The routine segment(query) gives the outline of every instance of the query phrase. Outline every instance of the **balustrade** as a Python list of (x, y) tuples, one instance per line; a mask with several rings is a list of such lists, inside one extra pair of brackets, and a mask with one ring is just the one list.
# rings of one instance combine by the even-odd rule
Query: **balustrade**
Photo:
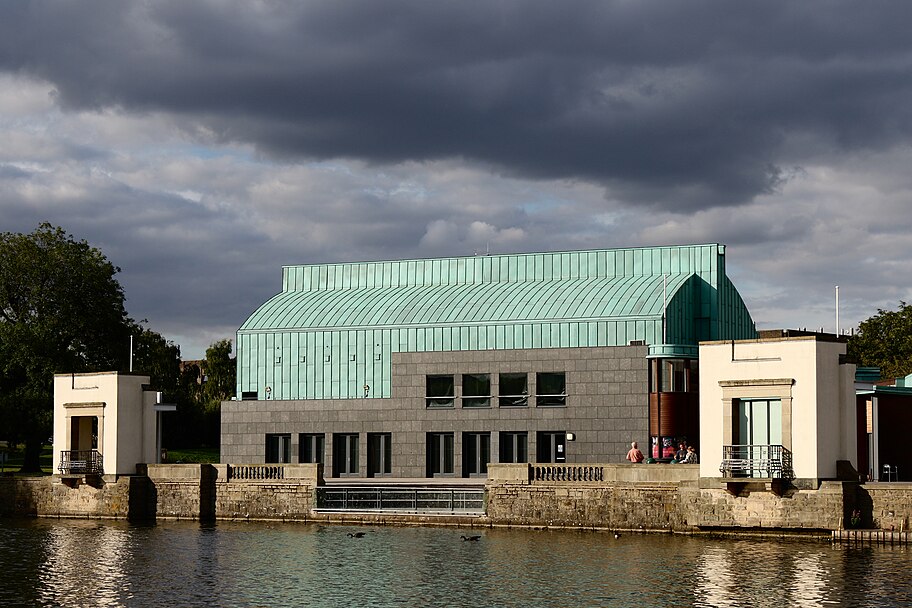
[(604, 469), (601, 465), (552, 464), (537, 464), (533, 466), (533, 481), (552, 482), (600, 482), (605, 480)]
[(228, 480), (281, 480), (285, 478), (285, 467), (282, 465), (228, 465), (227, 470)]

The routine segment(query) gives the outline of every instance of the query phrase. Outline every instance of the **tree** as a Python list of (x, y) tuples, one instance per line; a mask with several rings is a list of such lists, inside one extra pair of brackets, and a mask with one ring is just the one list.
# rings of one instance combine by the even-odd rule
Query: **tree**
[(231, 341), (226, 339), (212, 344), (206, 351), (206, 359), (198, 361), (187, 361), (182, 364), (178, 379), (179, 386), (176, 392), (177, 411), (164, 428), (164, 440), (170, 447), (191, 448), (210, 446), (217, 446), (220, 438), (220, 402), (234, 396), (236, 375), (235, 360), (230, 356), (232, 348)]
[(179, 398), (182, 389), (180, 381), (181, 369), (180, 347), (168, 340), (158, 333), (141, 325), (137, 324), (131, 327), (131, 333), (134, 337), (133, 344), (133, 370), (149, 375), (152, 387), (163, 392), (167, 401), (175, 400)]
[(220, 407), (220, 402), (234, 397), (236, 385), (236, 367), (235, 360), (231, 357), (232, 345), (231, 340), (225, 339), (214, 343), (206, 350), (205, 372), (205, 382), (203, 386), (203, 397), (209, 410)]
[(902, 377), (912, 373), (912, 306), (901, 300), (898, 311), (889, 311), (881, 309), (873, 316), (859, 324), (858, 332), (848, 340), (848, 353), (860, 366), (875, 366), (881, 368), (881, 377), (886, 379)]
[(53, 400), (53, 374), (57, 372), (83, 372), (124, 369), (128, 356), (128, 337), (132, 323), (125, 311), (123, 289), (114, 276), (121, 270), (109, 261), (100, 250), (75, 239), (61, 228), (43, 222), (32, 234), (0, 233), (0, 424), (11, 438), (25, 441), (26, 447), (23, 471), (40, 471), (39, 458), (42, 443), (52, 432)]

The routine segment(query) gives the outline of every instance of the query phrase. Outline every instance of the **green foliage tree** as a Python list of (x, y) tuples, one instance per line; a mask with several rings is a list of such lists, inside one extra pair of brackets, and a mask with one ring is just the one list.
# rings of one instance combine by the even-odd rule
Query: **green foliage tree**
[(0, 233), (0, 422), (0, 426), (10, 438), (26, 441), (23, 471), (40, 471), (39, 458), (42, 443), (52, 432), (53, 376), (55, 372), (81, 372), (123, 369), (128, 357), (128, 337), (132, 323), (125, 311), (123, 289), (114, 276), (121, 270), (109, 261), (100, 250), (75, 239), (61, 228), (43, 222), (32, 234)]
[(236, 380), (236, 367), (235, 360), (231, 357), (232, 345), (231, 340), (225, 339), (212, 344), (206, 351), (205, 374), (205, 381), (203, 385), (203, 397), (206, 403), (207, 409), (217, 409), (222, 401), (232, 398), (235, 394)]
[(135, 372), (149, 375), (151, 384), (154, 388), (163, 392), (167, 401), (179, 399), (182, 387), (180, 382), (181, 368), (180, 347), (165, 338), (161, 334), (137, 324), (131, 328), (131, 333), (134, 337), (133, 346), (133, 368)]
[(886, 379), (902, 377), (912, 373), (912, 306), (901, 300), (898, 310), (894, 311), (879, 309), (877, 313), (859, 324), (858, 331), (848, 341), (848, 353), (859, 365), (880, 367), (881, 377)]
[(164, 443), (173, 448), (193, 448), (218, 446), (220, 432), (220, 402), (234, 397), (236, 372), (235, 361), (231, 356), (232, 346), (231, 341), (226, 339), (213, 343), (207, 350), (205, 359), (198, 361), (188, 361), (183, 363), (178, 379), (179, 386), (176, 399), (178, 409), (175, 415), (169, 419), (164, 428)]

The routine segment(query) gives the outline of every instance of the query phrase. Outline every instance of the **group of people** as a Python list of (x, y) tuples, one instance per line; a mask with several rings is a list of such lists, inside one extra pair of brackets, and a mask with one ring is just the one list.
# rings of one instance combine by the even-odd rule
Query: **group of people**
[[(679, 442), (679, 448), (670, 463), (691, 464), (698, 464), (698, 458), (695, 449), (693, 445), (687, 445), (683, 442)], [(626, 460), (635, 463), (640, 463), (644, 461), (644, 455), (638, 448), (638, 443), (635, 441), (631, 443), (631, 449), (627, 452)]]

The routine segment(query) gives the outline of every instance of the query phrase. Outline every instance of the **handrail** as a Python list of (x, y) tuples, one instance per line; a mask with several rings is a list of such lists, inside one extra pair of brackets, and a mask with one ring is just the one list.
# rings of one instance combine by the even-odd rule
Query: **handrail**
[(322, 486), (317, 489), (317, 509), (321, 511), (350, 512), (432, 513), (437, 514), (484, 514), (484, 488), (384, 486), (333, 486)]
[(58, 469), (62, 475), (103, 475), (103, 456), (95, 449), (90, 450), (64, 450), (60, 452), (60, 462)]
[(752, 444), (748, 445), (723, 445), (723, 459), (720, 465), (720, 471), (724, 477), (756, 477), (774, 479), (789, 479), (793, 477), (791, 452), (782, 445), (774, 444)]

